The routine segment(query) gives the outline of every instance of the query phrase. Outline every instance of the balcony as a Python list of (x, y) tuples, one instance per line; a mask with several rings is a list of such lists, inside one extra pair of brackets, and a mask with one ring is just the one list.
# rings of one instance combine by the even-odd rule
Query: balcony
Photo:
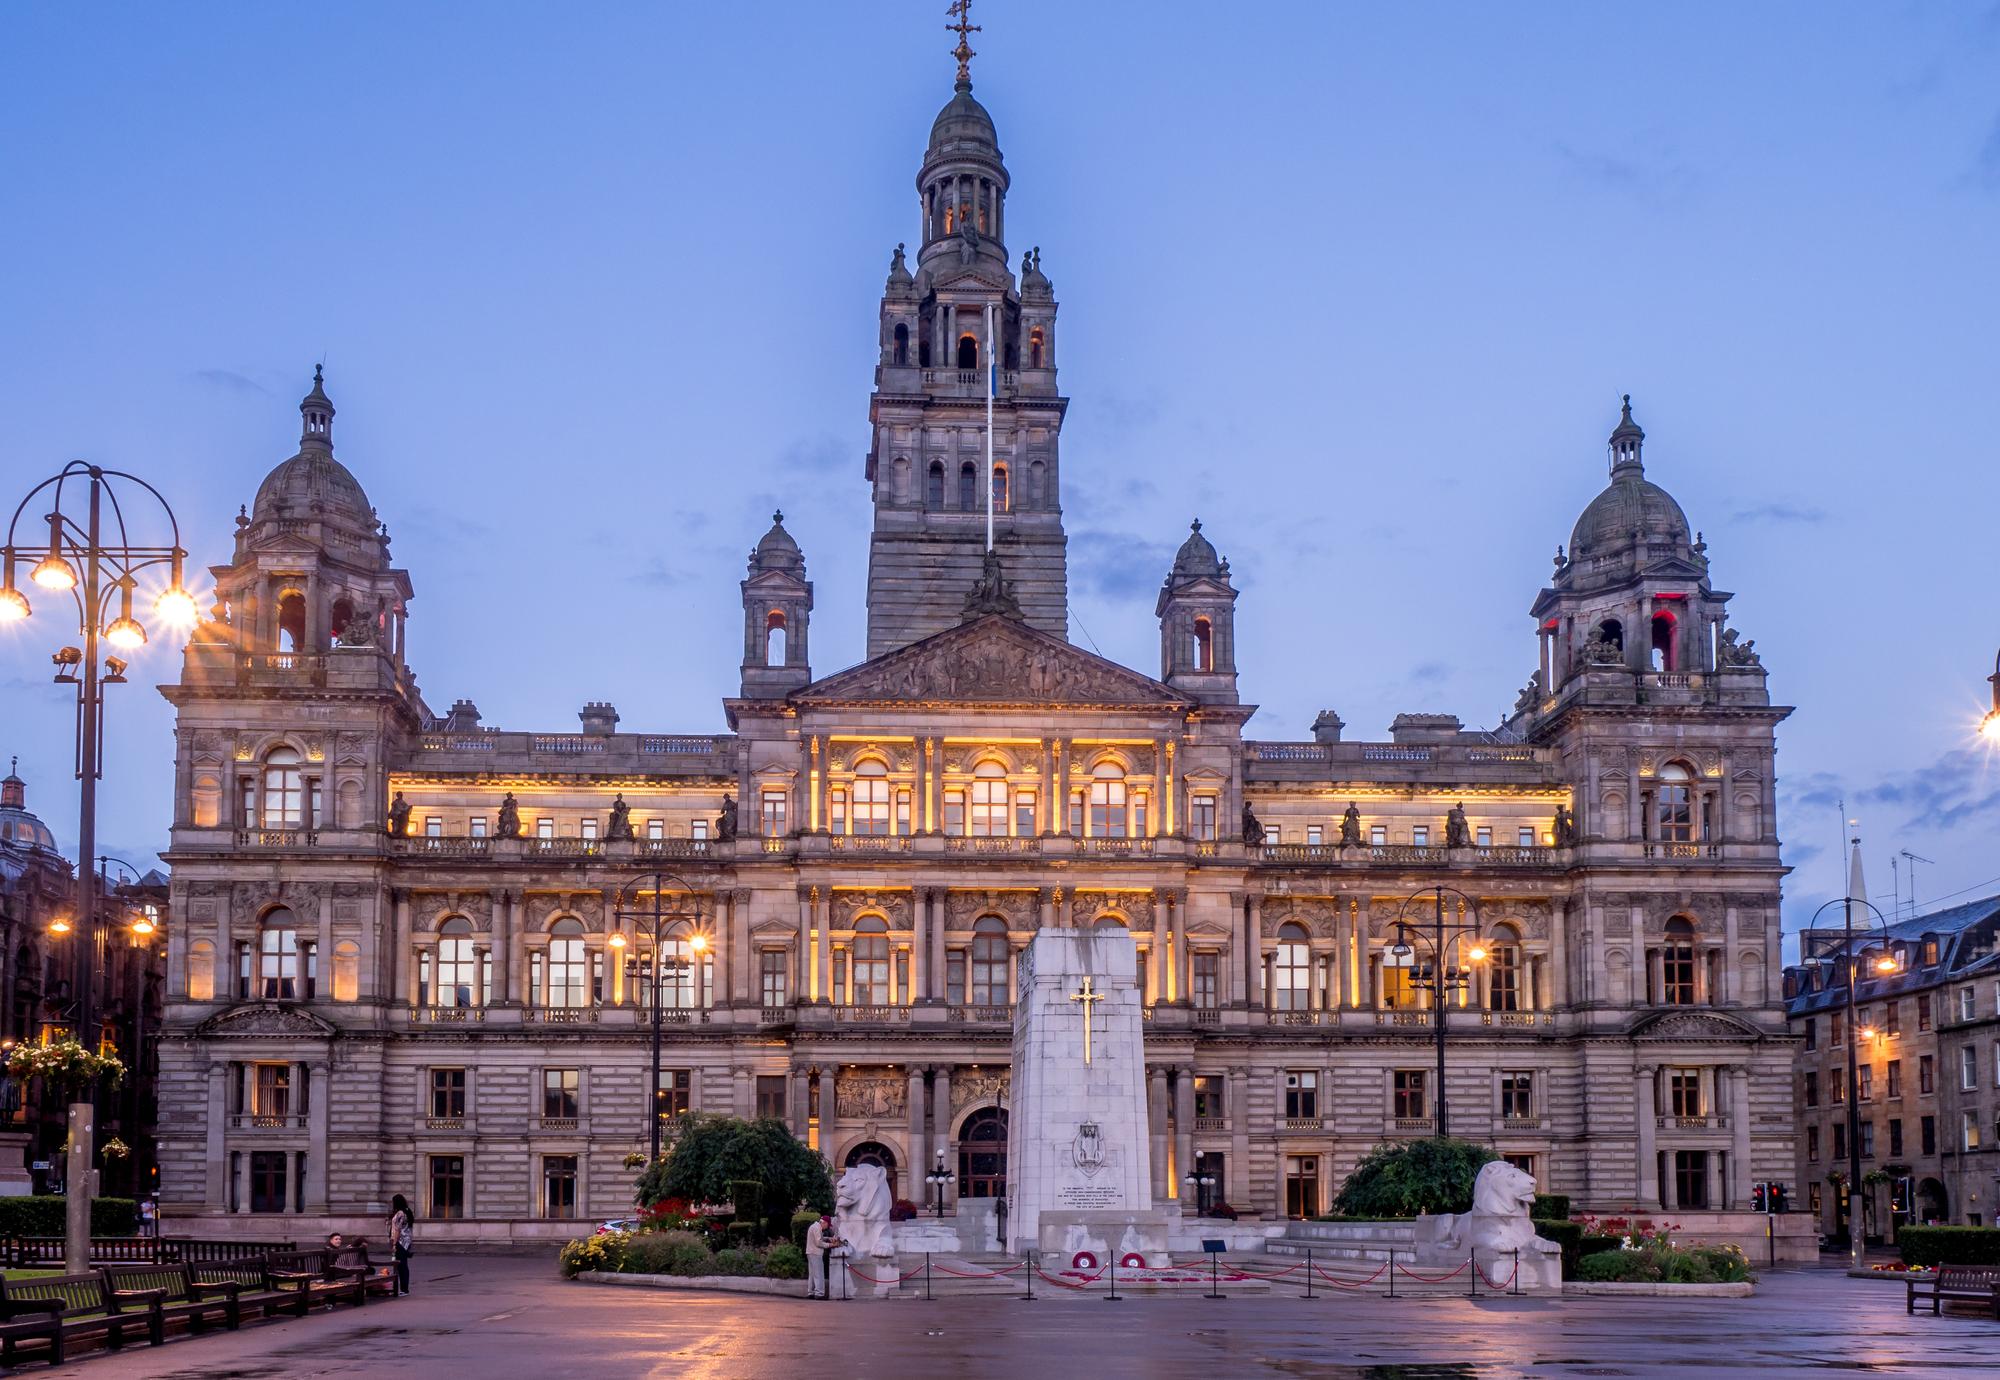
[(600, 1009), (594, 1006), (576, 1007), (527, 1008), (522, 1011), (522, 1024), (540, 1023), (547, 1025), (574, 1024), (596, 1024), (601, 1020)]
[(318, 842), (317, 830), (291, 829), (248, 829), (236, 831), (236, 846), (240, 849), (261, 849), (282, 850), (316, 847)]
[(603, 852), (602, 840), (575, 838), (537, 838), (523, 839), (527, 856), (575, 858), (598, 856)]
[(1193, 1021), (1197, 1025), (1217, 1026), (1221, 1024), (1221, 1010), (1211, 1007), (1197, 1007), (1192, 1010)]
[(471, 1117), (460, 1116), (427, 1116), (420, 1119), (418, 1128), (420, 1132), (430, 1133), (471, 1134), (476, 1132), (476, 1123)]
[(891, 854), (906, 853), (910, 851), (910, 840), (906, 837), (888, 836), (827, 834), (827, 845), (830, 851), (858, 854)]
[(642, 858), (669, 858), (693, 860), (702, 860), (715, 857), (724, 847), (719, 840), (689, 838), (685, 839), (643, 839), (637, 841), (637, 855)]
[(1720, 858), (1722, 854), (1721, 845), (1713, 843), (1688, 843), (1647, 841), (1642, 846), (1643, 856), (1648, 859), (1677, 860), (1685, 861)]
[(1682, 1115), (1668, 1114), (1656, 1116), (1656, 1128), (1666, 1130), (1721, 1130), (1727, 1128), (1727, 1117), (1721, 1114), (1699, 1115)]
[(1374, 844), (1347, 847), (1337, 844), (1266, 843), (1258, 846), (1257, 856), (1264, 864), (1300, 866), (1389, 866), (1460, 867), (1547, 868), (1557, 866), (1566, 851), (1550, 846), (1445, 847), (1428, 845)]
[(1390, 1118), (1390, 1129), (1393, 1133), (1401, 1135), (1430, 1135), (1434, 1133), (1434, 1118), (1427, 1116), (1396, 1116)]
[(307, 1119), (304, 1115), (280, 1114), (241, 1113), (230, 1115), (229, 1124), (232, 1130), (258, 1130), (262, 1131), (301, 1130), (306, 1129)]
[(1268, 1014), (1268, 1024), (1284, 1027), (1308, 1027), (1339, 1025), (1340, 1013), (1334, 1010), (1270, 1010)]
[(1101, 856), (1152, 856), (1155, 852), (1155, 840), (1148, 838), (1084, 838), (1076, 841), (1081, 852)]
[(1218, 1116), (1196, 1116), (1194, 1126), (1195, 1132), (1222, 1132), (1227, 1130), (1226, 1117)]
[(305, 686), (323, 686), (326, 680), (327, 659), (324, 655), (279, 654), (243, 654), (238, 657), (239, 682), (256, 685)]
[(911, 1018), (911, 1007), (895, 1005), (867, 1005), (851, 1006), (837, 1005), (832, 1008), (837, 1022), (844, 1024), (907, 1024)]
[(431, 836), (400, 837), (394, 840), (394, 849), (398, 854), (478, 858), (490, 856), (492, 840), (485, 837)]
[(1000, 1004), (996, 1005), (952, 1005), (947, 1008), (947, 1021), (954, 1023), (1008, 1023), (1012, 1021), (1013, 1010), (1011, 1005)]
[(986, 855), (998, 854), (1033, 855), (1041, 852), (1041, 841), (1034, 837), (970, 837), (948, 836), (945, 840), (945, 853), (960, 854), (966, 853)]
[(580, 1134), (587, 1131), (587, 1124), (584, 1119), (576, 1116), (541, 1116), (538, 1123), (539, 1128), (543, 1133), (562, 1134)]
[(1281, 1130), (1291, 1132), (1315, 1132), (1323, 1130), (1323, 1118), (1317, 1115), (1307, 1116), (1287, 1116), (1281, 1119)]
[(408, 1008), (408, 1018), (412, 1023), (453, 1024), (484, 1023), (486, 1010), (482, 1007), (459, 1007), (417, 1006)]
[(1526, 1113), (1507, 1113), (1501, 1117), (1499, 1125), (1501, 1132), (1539, 1130), (1544, 1126), (1544, 1119), (1540, 1114)]
[(1376, 1010), (1375, 1015), (1377, 1025), (1388, 1025), (1392, 1027), (1430, 1027), (1435, 1023), (1431, 1011), (1424, 1009), (1402, 1009), (1400, 1010)]
[(1532, 1029), (1538, 1026), (1554, 1026), (1554, 1013), (1485, 1011), (1481, 1013), (1482, 1024), (1495, 1027)]
[(765, 1006), (760, 1008), (759, 1023), (766, 1026), (788, 1025), (794, 1023), (796, 1019), (793, 1009), (787, 1005)]

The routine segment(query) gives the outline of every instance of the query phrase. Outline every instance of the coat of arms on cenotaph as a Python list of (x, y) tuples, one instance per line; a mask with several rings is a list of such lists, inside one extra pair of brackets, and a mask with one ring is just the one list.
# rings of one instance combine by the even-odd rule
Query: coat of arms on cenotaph
[(1108, 1152), (1103, 1142), (1098, 1124), (1094, 1122), (1085, 1122), (1080, 1124), (1072, 1145), (1072, 1157), (1075, 1167), (1087, 1177), (1093, 1176), (1105, 1167), (1108, 1159)]

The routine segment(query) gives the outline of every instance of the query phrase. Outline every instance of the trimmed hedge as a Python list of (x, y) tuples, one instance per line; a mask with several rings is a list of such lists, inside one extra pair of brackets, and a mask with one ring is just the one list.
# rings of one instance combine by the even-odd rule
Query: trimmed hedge
[(1617, 1237), (1587, 1234), (1582, 1223), (1563, 1220), (1537, 1219), (1532, 1222), (1536, 1234), (1560, 1247), (1562, 1258), (1562, 1276), (1565, 1280), (1578, 1278), (1582, 1260), (1599, 1252), (1621, 1248), (1621, 1241)]
[(1913, 1267), (1941, 1265), (2000, 1265), (2000, 1227), (1940, 1226), (1907, 1225), (1897, 1230), (1897, 1243), (1903, 1263)]
[[(59, 1237), (66, 1233), (66, 1198), (54, 1195), (0, 1197), (0, 1235)], [(138, 1220), (137, 1204), (133, 1199), (98, 1197), (91, 1202), (91, 1235), (104, 1237), (127, 1236), (135, 1233)]]
[(1638, 1248), (1594, 1254), (1580, 1263), (1578, 1278), (1588, 1282), (1610, 1282), (1691, 1284), (1736, 1283), (1754, 1278), (1742, 1252), (1733, 1246), (1698, 1245), (1677, 1248), (1656, 1242)]
[(1348, 1217), (1387, 1219), (1414, 1217), (1423, 1213), (1461, 1213), (1471, 1210), (1475, 1175), (1484, 1164), (1499, 1157), (1490, 1148), (1468, 1141), (1446, 1138), (1380, 1145), (1367, 1155), (1346, 1179), (1332, 1205), (1335, 1212)]
[(1571, 1217), (1569, 1195), (1559, 1194), (1537, 1194), (1534, 1198), (1530, 1214), (1534, 1220), (1566, 1221)]
[(793, 1214), (790, 1219), (790, 1243), (803, 1254), (807, 1233), (814, 1222), (818, 1221), (821, 1214), (810, 1211), (801, 1211)]

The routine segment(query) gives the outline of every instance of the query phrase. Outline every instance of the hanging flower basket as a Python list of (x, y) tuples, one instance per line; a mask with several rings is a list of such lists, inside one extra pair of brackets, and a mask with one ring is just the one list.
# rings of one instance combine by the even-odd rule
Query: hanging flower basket
[(88, 1049), (74, 1039), (64, 1039), (43, 1045), (19, 1045), (8, 1056), (5, 1067), (8, 1073), (22, 1082), (39, 1077), (44, 1081), (45, 1088), (66, 1098), (70, 1094), (92, 1087), (101, 1081), (108, 1087), (116, 1087), (123, 1077), (126, 1068), (116, 1054), (101, 1054)]
[(646, 1164), (646, 1158), (641, 1152), (634, 1151), (624, 1154), (622, 1161), (623, 1167), (628, 1170), (638, 1169)]
[(119, 1138), (114, 1136), (105, 1142), (100, 1148), (100, 1153), (106, 1161), (123, 1161), (130, 1153), (130, 1147)]

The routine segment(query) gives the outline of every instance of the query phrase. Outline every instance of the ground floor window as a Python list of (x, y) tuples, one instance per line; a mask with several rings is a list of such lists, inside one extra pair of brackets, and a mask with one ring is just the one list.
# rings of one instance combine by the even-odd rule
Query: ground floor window
[(786, 1079), (784, 1075), (758, 1075), (755, 1082), (756, 1114), (758, 1118), (785, 1120), (785, 1091)]
[(1511, 1153), (1501, 1156), (1507, 1163), (1540, 1183), (1536, 1162), (1537, 1156), (1531, 1153)]
[(1006, 1195), (1006, 1167), (1008, 1147), (1008, 1119), (1005, 1110), (989, 1107), (973, 1112), (960, 1127), (959, 1193), (963, 1198), (998, 1198)]
[(1312, 1217), (1320, 1213), (1320, 1160), (1318, 1156), (1286, 1156), (1285, 1187), (1286, 1216), (1300, 1219)]
[(664, 1120), (673, 1120), (691, 1110), (691, 1070), (662, 1069), (660, 1073), (658, 1096), (659, 1115)]
[(429, 1159), (429, 1205), (428, 1216), (435, 1219), (457, 1219), (465, 1217), (465, 1157), (461, 1155), (431, 1155)]
[(287, 1211), (290, 1151), (258, 1151), (250, 1153), (250, 1211), (254, 1213), (281, 1213)]
[(569, 1219), (577, 1216), (577, 1193), (578, 1157), (573, 1155), (543, 1156), (543, 1215), (550, 1218)]
[(1707, 1187), (1708, 1152), (1696, 1150), (1678, 1150), (1673, 1153), (1673, 1163), (1676, 1205), (1683, 1209), (1709, 1207)]

